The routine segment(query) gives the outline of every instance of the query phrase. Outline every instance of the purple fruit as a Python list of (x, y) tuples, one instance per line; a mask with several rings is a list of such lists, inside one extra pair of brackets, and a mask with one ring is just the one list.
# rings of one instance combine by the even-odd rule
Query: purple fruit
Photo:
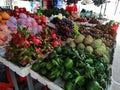
[(22, 19), (27, 19), (27, 15), (23, 13), (20, 13), (19, 17)]
[(9, 20), (10, 20), (10, 22), (14, 23), (12, 24), (17, 24), (17, 19), (13, 16), (11, 16)]

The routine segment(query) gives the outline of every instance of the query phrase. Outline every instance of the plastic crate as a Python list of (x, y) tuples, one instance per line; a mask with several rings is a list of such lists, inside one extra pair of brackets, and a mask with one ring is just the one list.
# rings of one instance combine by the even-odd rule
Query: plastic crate
[(8, 83), (2, 82), (0, 82), (0, 90), (13, 90), (13, 82), (11, 76), (9, 72), (9, 68), (7, 67), (5, 67), (6, 76), (8, 81)]

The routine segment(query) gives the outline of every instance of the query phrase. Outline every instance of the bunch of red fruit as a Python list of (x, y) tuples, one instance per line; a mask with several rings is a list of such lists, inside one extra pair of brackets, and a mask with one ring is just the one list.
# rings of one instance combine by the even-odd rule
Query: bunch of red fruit
[(78, 18), (73, 21), (77, 22), (87, 22), (87, 19), (85, 18)]
[(51, 52), (54, 48), (55, 47), (61, 46), (62, 44), (62, 42), (61, 37), (57, 36), (54, 30), (53, 29), (51, 30), (48, 28), (46, 28), (42, 34), (41, 35), (41, 36), (43, 40), (42, 45), (44, 47), (42, 47), (44, 50), (44, 52)]
[(47, 53), (52, 51), (54, 47), (59, 47), (57, 46), (62, 45), (62, 42), (60, 38), (58, 37), (57, 36), (54, 30), (46, 29), (44, 31), (41, 35), (39, 34), (35, 35), (31, 33), (27, 32), (27, 28), (21, 28), (19, 25), (18, 30), (19, 31), (15, 34), (14, 34), (12, 39), (10, 43), (9, 49), (7, 49), (7, 59), (12, 61), (13, 63), (14, 61), (17, 65), (21, 65), (24, 66), (31, 62), (35, 61), (36, 60), (40, 60), (46, 56)]
[(40, 25), (42, 25), (45, 29), (46, 19), (47, 21), (46, 16), (41, 16), (31, 13), (28, 11), (27, 11), (25, 7), (21, 7), (15, 6), (14, 7), (13, 13), (12, 11), (10, 15), (16, 17), (14, 18), (18, 19), (21, 12), (22, 13), (26, 14), (26, 15), (31, 17), (34, 18), (35, 18), (36, 22)]

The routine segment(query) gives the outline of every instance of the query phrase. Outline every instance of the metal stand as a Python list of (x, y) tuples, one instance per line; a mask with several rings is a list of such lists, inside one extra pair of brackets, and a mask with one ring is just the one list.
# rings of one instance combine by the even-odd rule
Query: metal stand
[(15, 74), (12, 70), (8, 71), (10, 72), (12, 79), (15, 89), (15, 90), (19, 90), (16, 78)]
[(29, 75), (31, 74), (27, 75), (27, 81), (29, 90), (34, 90), (34, 88), (31, 76)]

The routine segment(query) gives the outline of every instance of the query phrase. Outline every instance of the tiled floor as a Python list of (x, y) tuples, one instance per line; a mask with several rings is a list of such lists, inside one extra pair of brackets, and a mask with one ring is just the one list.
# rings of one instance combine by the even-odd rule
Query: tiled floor
[(116, 39), (117, 42), (116, 45), (114, 56), (112, 68), (112, 80), (113, 78), (112, 83), (112, 90), (120, 90), (120, 28), (119, 26), (118, 33)]

